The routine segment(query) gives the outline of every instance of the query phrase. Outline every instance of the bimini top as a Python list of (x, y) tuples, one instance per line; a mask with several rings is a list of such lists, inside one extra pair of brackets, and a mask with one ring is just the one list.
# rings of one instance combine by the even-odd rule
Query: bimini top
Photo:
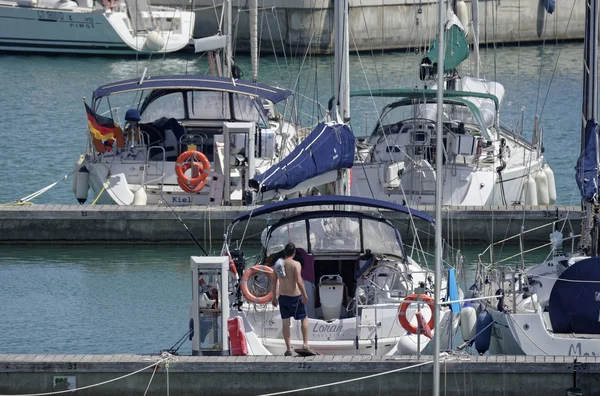
[[(392, 97), (411, 99), (422, 99), (434, 103), (437, 97), (437, 89), (382, 89), (380, 90), (373, 90), (351, 91), (349, 96), (354, 97), (368, 96), (379, 97)], [(492, 94), (479, 92), (444, 90), (443, 95), (444, 100), (451, 98), (467, 98), (472, 97), (491, 100), (494, 104), (497, 112), (500, 106), (498, 97)]]
[(132, 79), (115, 82), (101, 86), (94, 91), (93, 96), (93, 101), (106, 96), (122, 93), (156, 89), (169, 90), (198, 90), (217, 91), (242, 94), (268, 100), (274, 103), (280, 102), (292, 94), (290, 90), (272, 87), (264, 84), (242, 80), (235, 80), (231, 78), (226, 78), (210, 76), (192, 75), (170, 75), (168, 76), (161, 76), (147, 77), (140, 84), (140, 79)]
[(416, 210), (410, 209), (405, 206), (389, 202), (366, 198), (350, 196), (310, 196), (305, 197), (275, 202), (260, 207), (254, 210), (242, 214), (233, 220), (232, 224), (247, 220), (250, 218), (283, 210), (310, 206), (327, 205), (351, 205), (367, 207), (379, 209), (389, 210), (412, 215), (428, 222), (434, 225), (434, 219), (428, 214)]

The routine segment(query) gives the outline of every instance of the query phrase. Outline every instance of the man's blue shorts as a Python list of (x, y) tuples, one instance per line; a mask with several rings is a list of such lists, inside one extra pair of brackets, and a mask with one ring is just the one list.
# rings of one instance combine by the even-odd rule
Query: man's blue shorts
[(302, 296), (294, 296), (280, 295), (278, 298), (280, 313), (282, 319), (286, 319), (292, 317), (297, 320), (304, 319), (307, 315), (305, 305), (302, 301)]

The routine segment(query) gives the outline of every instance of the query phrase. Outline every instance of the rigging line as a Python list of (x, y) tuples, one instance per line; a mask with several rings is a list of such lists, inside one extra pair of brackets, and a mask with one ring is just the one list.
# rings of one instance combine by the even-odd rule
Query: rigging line
[[(365, 11), (364, 10), (365, 8), (362, 3), (362, 0), (359, 1), (360, 4), (360, 8), (363, 21), (367, 38), (367, 42), (371, 41), (370, 40), (370, 36), (368, 26), (365, 15)], [(371, 46), (370, 53), (371, 51), (371, 56), (373, 60), (376, 79), (380, 88), (382, 87), (381, 82), (381, 80), (379, 76), (378, 68), (376, 67), (375, 56), (375, 55), (373, 50)], [(356, 41), (355, 44), (355, 49), (358, 54), (358, 50), (356, 46)], [(383, 22), (382, 24), (382, 32), (383, 30)], [(383, 50), (383, 44), (382, 46), (382, 52)], [(383, 74), (383, 70), (382, 68), (382, 72)], [(355, 41), (354, 38), (353, 41)], [(382, 61), (383, 63), (383, 58)]]
[(167, 202), (169, 201), (164, 198), (161, 191), (160, 195), (163, 201), (166, 205), (174, 213), (176, 217), (180, 222), (186, 230), (195, 243), (201, 250), (204, 254), (204, 255), (209, 256), (205, 249), (202, 246), (198, 240), (191, 231), (185, 223), (170, 204)]
[[(312, 52), (312, 43), (315, 35), (316, 29), (314, 29), (314, 12), (311, 18), (310, 24), (311, 30), (310, 28), (311, 33), (309, 41), (303, 55), (301, 64), (297, 73), (296, 80), (293, 85), (295, 87), (291, 90), (296, 93), (297, 91), (306, 58), (309, 57)], [(296, 49), (296, 58), (298, 55), (300, 43), (302, 42), (302, 32), (297, 44)], [(292, 86), (293, 78), (292, 73), (290, 73), (290, 81), (288, 86)], [(313, 0), (312, 5), (312, 9), (316, 9), (316, 0)], [(301, 107), (302, 101), (296, 101), (297, 105)], [(296, 118), (296, 124), (298, 121)], [(291, 39), (290, 44), (291, 46)]]
[(556, 58), (555, 64), (550, 80), (548, 90), (544, 99), (540, 113), (540, 119), (541, 119), (545, 106), (549, 96), (551, 86), (554, 78), (556, 74), (558, 63), (561, 53), (564, 47), (565, 42), (567, 38), (567, 33), (569, 26), (571, 20), (574, 12), (575, 6), (575, 0), (574, 0), (569, 17), (565, 30), (558, 54)]
[[(176, 18), (175, 17), (177, 9), (174, 6), (171, 11), (171, 18), (170, 27), (167, 34), (167, 38), (164, 46), (165, 50), (162, 54), (162, 58), (161, 63), (159, 70), (159, 74), (162, 74), (162, 71), (165, 65), (167, 52), (166, 49), (168, 46), (171, 36), (173, 32), (173, 22)], [(181, 6), (183, 1), (179, 0), (180, 1), (176, 4), (181, 7), (181, 11), (180, 20), (184, 19), (183, 18), (183, 10), (185, 10), (185, 5)], [(166, 12), (164, 17), (162, 18), (161, 23), (162, 25), (166, 19)]]
[[(281, 69), (274, 41), (269, 21), (266, 25), (268, 30), (269, 36), (269, 38), (271, 42), (273, 53), (277, 67), (279, 73), (280, 79), (284, 79)], [(274, 5), (271, 9), (273, 10), (275, 9)], [(264, 0), (263, 1), (263, 6), (264, 4)]]
[[(300, 80), (302, 70), (308, 54), (308, 50), (304, 55), (298, 72), (296, 80), (293, 87), (292, 92), (296, 92), (297, 91)], [(308, 49), (310, 49), (312, 41), (314, 37), (315, 31), (313, 28), (312, 32), (308, 45)], [(296, 123), (299, 124), (298, 119), (295, 119)], [(298, 118), (297, 114), (295, 118)]]
[(333, 386), (353, 382), (364, 380), (403, 371), (434, 363), (432, 360), (421, 363), (384, 372), (346, 380), (325, 384), (296, 389), (266, 394), (258, 395), (261, 396), (271, 396), (280, 395), (299, 392)]
[[(362, 63), (362, 58), (357, 50), (357, 56), (365, 77), (365, 81), (367, 85), (367, 90), (369, 91), (371, 100), (376, 113), (378, 122), (377, 125), (381, 127), (383, 122), (381, 115), (377, 110), (377, 105), (375, 102), (375, 97), (373, 96), (371, 87), (369, 83), (368, 79), (366, 79), (366, 74), (363, 62)], [(349, 29), (349, 35), (350, 35), (356, 49), (356, 41), (353, 33), (353, 29)], [(387, 136), (385, 132), (382, 127), (382, 132), (385, 142), (388, 147), (390, 146)], [(389, 154), (390, 160), (392, 160), (392, 154), (390, 151)]]
[(276, 20), (279, 34), (281, 46), (282, 49), (285, 62), (288, 73), (290, 73), (290, 66), (288, 63), (286, 51), (285, 47), (285, 43), (283, 39), (281, 28), (279, 21), (279, 19), (274, 6), (273, 8), (273, 13), (275, 20)]
[(535, 111), (537, 115), (538, 110), (541, 82), (542, 72), (543, 60), (545, 52), (546, 33), (547, 23), (546, 24), (547, 18), (547, 13), (544, 13), (544, 27), (542, 35), (543, 38), (540, 59), (540, 63), (538, 77), (538, 86), (536, 98), (536, 104)]
[[(215, 5), (215, 0), (212, 0), (213, 6), (211, 7), (204, 7), (201, 9), (206, 9), (213, 8), (218, 27), (218, 32), (221, 33), (222, 31), (222, 26), (223, 18), (225, 11), (224, 2), (219, 6)], [(217, 10), (217, 7), (221, 7), (221, 16), (220, 18)], [(225, 0), (228, 1), (232, 1), (230, 0)]]

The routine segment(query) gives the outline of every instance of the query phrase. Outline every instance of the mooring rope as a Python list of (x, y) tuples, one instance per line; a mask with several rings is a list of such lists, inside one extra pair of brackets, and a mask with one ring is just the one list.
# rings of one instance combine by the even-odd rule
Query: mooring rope
[(173, 356), (165, 352), (161, 353), (162, 358), (159, 360), (148, 366), (138, 370), (131, 373), (126, 374), (122, 376), (98, 383), (81, 387), (80, 388), (63, 390), (61, 391), (49, 392), (30, 394), (14, 394), (10, 395), (6, 394), (0, 394), (0, 396), (45, 396), (61, 394), (67, 393), (71, 393), (100, 386), (105, 385), (109, 383), (118, 381), (125, 378), (129, 377), (144, 371), (148, 369), (158, 365), (166, 361), (170, 361)]
[(284, 391), (258, 395), (261, 396), (271, 396), (287, 394), (299, 392), (333, 386), (353, 382), (364, 380), (403, 371), (433, 363), (433, 360), (421, 363), (410, 366), (405, 367), (384, 372), (347, 380), (339, 381), (331, 383), (319, 385), (303, 388), (295, 389)]

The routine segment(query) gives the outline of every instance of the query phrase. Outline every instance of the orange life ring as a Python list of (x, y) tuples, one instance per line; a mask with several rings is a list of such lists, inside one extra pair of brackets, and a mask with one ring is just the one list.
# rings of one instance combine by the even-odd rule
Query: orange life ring
[[(178, 184), (184, 191), (192, 193), (199, 193), (206, 184), (210, 167), (210, 163), (204, 154), (195, 150), (188, 150), (179, 156), (176, 161), (175, 170), (177, 177)], [(192, 174), (196, 173), (199, 175), (195, 177), (188, 177), (184, 174), (190, 169), (192, 169)]]
[(261, 297), (257, 297), (251, 294), (248, 288), (248, 282), (251, 277), (258, 273), (264, 273), (268, 276), (272, 278), (274, 277), (273, 269), (271, 267), (263, 265), (256, 265), (245, 270), (241, 279), (240, 286), (243, 296), (250, 302), (257, 304), (265, 304), (269, 303), (272, 299), (272, 290), (266, 295)]
[(406, 312), (409, 306), (414, 302), (421, 302), (426, 304), (430, 306), (432, 314), (431, 318), (427, 324), (427, 325), (432, 331), (435, 326), (435, 319), (434, 310), (435, 304), (433, 299), (429, 296), (425, 294), (411, 294), (405, 298), (403, 303), (400, 307), (398, 313), (398, 319), (403, 328), (408, 332), (412, 334), (417, 334), (417, 326), (412, 325), (408, 320), (406, 316)]

